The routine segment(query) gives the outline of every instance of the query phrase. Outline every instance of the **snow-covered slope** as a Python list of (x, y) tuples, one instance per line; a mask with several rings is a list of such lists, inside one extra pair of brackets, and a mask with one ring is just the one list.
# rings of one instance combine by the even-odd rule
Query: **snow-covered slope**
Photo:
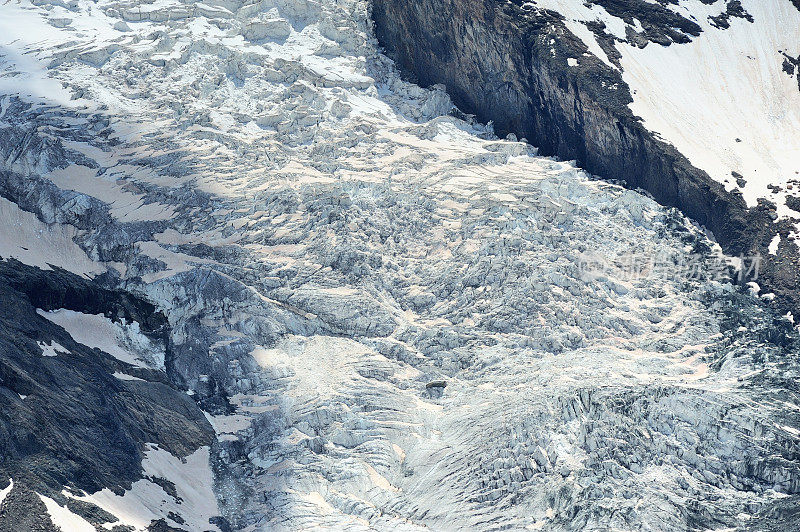
[[(800, 81), (796, 64), (800, 54), (800, 10), (789, 0), (762, 0), (722, 1), (682, 0), (663, 4), (666, 9), (697, 25), (697, 35), (687, 35), (687, 42), (663, 46), (637, 37), (646, 35), (637, 14), (644, 20), (648, 16), (635, 8), (615, 12), (613, 3), (575, 0), (535, 0), (531, 5), (556, 11), (564, 16), (567, 28), (584, 41), (589, 49), (613, 68), (619, 69), (633, 97), (630, 107), (634, 114), (642, 118), (646, 127), (674, 146), (695, 165), (731, 190), (740, 189), (749, 206), (756, 206), (758, 198), (766, 198), (776, 203), (779, 215), (798, 217), (799, 213), (786, 206), (785, 197), (800, 186)], [(595, 35), (586, 25), (602, 21), (604, 34), (616, 40), (617, 64), (612, 64)]]
[[(442, 88), (427, 90), (402, 81), (370, 37), (366, 1), (293, 0), (193, 2), (43, 1), (2, 4), (4, 62), (0, 192), (55, 228), (51, 233), (82, 248), (79, 272), (93, 275), (99, 266), (117, 286), (154, 302), (170, 321), (166, 373), (204, 408), (219, 440), (180, 459), (154, 446), (143, 449), (142, 478), (120, 492), (68, 490), (44, 503), (55, 521), (88, 517), (64, 513), (68, 501), (88, 503), (98, 525), (127, 524), (139, 529), (159, 520), (177, 529), (224, 528), (219, 512), (234, 530), (681, 529), (758, 526), (790, 516), (800, 484), (798, 398), (784, 383), (797, 375), (794, 329), (730, 283), (717, 248), (689, 221), (640, 194), (592, 178), (571, 164), (537, 156), (529, 145), (495, 139), (490, 128), (458, 119)], [(133, 361), (125, 346), (99, 342), (100, 329), (137, 343), (101, 316), (65, 312), (40, 313), (80, 341)], [(19, 241), (8, 239), (0, 250), (21, 257)], [(24, 485), (16, 477), (6, 505)], [(208, 500), (212, 470), (216, 501)]]

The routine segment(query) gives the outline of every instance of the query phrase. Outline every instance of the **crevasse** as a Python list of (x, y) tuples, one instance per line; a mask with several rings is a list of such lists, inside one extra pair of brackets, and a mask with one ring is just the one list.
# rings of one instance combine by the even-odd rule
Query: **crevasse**
[[(491, 128), (457, 118), (443, 89), (425, 90), (401, 80), (370, 37), (366, 2), (360, 0), (153, 2), (36, 1), (4, 5), (1, 27), (16, 24), (13, 43), (25, 65), (9, 56), (4, 67), (29, 81), (3, 102), (4, 135), (14, 147), (32, 123), (42, 138), (59, 139), (63, 152), (46, 142), (18, 157), (4, 157), (6, 169), (37, 177), (7, 188), (20, 199), (46, 180), (85, 199), (52, 207), (42, 199), (28, 208), (80, 227), (75, 240), (94, 261), (103, 263), (127, 289), (153, 300), (171, 321), (173, 346), (167, 364), (207, 412), (220, 440), (211, 451), (218, 510), (236, 530), (609, 529), (675, 530), (756, 524), (799, 491), (797, 398), (780, 384), (797, 374), (790, 324), (779, 321), (715, 268), (716, 248), (691, 222), (638, 193), (595, 179), (568, 163), (540, 157), (527, 144), (494, 138)], [(117, 498), (102, 492), (80, 495), (137, 528), (167, 511), (138, 491), (120, 516)], [(633, 276), (625, 261), (665, 256), (661, 270)], [(192, 524), (208, 510), (193, 503), (185, 520)], [(89, 228), (77, 222), (97, 218), (103, 225)], [(64, 90), (44, 90), (56, 80)], [(787, 333), (774, 343), (775, 327)]]

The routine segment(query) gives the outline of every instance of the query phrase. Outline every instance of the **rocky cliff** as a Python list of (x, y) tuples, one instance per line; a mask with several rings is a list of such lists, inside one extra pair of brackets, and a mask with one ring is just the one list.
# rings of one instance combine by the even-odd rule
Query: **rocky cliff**
[[(141, 343), (150, 343), (154, 351), (169, 351), (169, 326), (165, 317), (150, 304), (122, 291), (105, 288), (101, 280), (91, 281), (56, 267), (45, 271), (13, 260), (0, 262), (0, 406), (0, 477), (3, 481), (0, 514), (0, 531), (55, 530), (46, 515), (61, 512), (72, 512), (74, 530), (116, 521), (114, 516), (76, 495), (85, 492), (93, 493), (105, 489), (111, 497), (133, 489), (134, 483), (169, 486), (168, 467), (156, 472), (141, 468), (150, 451), (173, 456), (178, 463), (214, 442), (213, 430), (193, 400), (173, 386), (164, 371), (113, 356), (106, 351), (123, 352), (109, 347), (115, 340), (94, 334), (114, 330), (114, 323), (135, 327)], [(75, 341), (94, 338), (105, 343), (104, 350)], [(173, 491), (172, 506), (181, 504), (178, 493)], [(79, 323), (83, 328), (82, 335), (69, 325)], [(109, 326), (93, 332), (92, 324)], [(64, 486), (70, 486), (70, 493), (62, 492)]]
[[(448, 0), (393, 1), (374, 0), (372, 13), (378, 40), (407, 76), (423, 85), (444, 84), (456, 105), (485, 123), (491, 121), (500, 136), (512, 133), (538, 147), (541, 154), (577, 161), (578, 165), (601, 177), (624, 181), (629, 187), (644, 189), (663, 205), (674, 206), (713, 232), (727, 254), (738, 256), (762, 255), (761, 283), (778, 296), (776, 300), (784, 309), (800, 310), (800, 273), (796, 243), (787, 240), (774, 255), (767, 249), (778, 234), (787, 235), (795, 230), (791, 217), (776, 222), (776, 206), (765, 198), (749, 208), (740, 190), (725, 186), (691, 163), (679, 150), (646, 127), (629, 106), (634, 100), (615, 46), (619, 41), (642, 48), (681, 46), (702, 32), (694, 17), (682, 16), (663, 5), (637, 0), (622, 2), (595, 1), (585, 4), (612, 20), (626, 23), (626, 39), (615, 38), (600, 19), (576, 25), (571, 1), (531, 2)], [(725, 26), (732, 17), (749, 18), (739, 2), (716, 2), (724, 11), (711, 19), (711, 24)], [(586, 43), (596, 42), (600, 49), (591, 49)], [(577, 37), (584, 30), (590, 37)]]

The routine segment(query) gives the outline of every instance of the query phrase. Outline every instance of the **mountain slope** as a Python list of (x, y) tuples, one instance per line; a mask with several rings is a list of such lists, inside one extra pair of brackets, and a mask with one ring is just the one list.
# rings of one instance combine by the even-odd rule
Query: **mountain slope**
[[(43, 527), (129, 526), (137, 530), (274, 530), (631, 529), (756, 528), (796, 522), (798, 464), (797, 330), (748, 288), (734, 284), (730, 260), (689, 219), (641, 194), (597, 179), (569, 163), (539, 156), (529, 144), (498, 139), (491, 128), (463, 117), (440, 87), (425, 89), (403, 81), (371, 36), (366, 1), (152, 2), (37, 1), (3, 4), (5, 91), (0, 112), (0, 191), (15, 231), (0, 233), (2, 264), (24, 263), (33, 278), (61, 269), (72, 271), (58, 285), (93, 283), (144, 305), (142, 321), (164, 319), (162, 356), (135, 333), (143, 326), (58, 300), (30, 303), (29, 316), (61, 346), (74, 345), (103, 375), (81, 386), (128, 409), (143, 405), (116, 389), (152, 386), (127, 378), (162, 379), (186, 413), (201, 435), (178, 450), (148, 433), (131, 443), (124, 486), (114, 478), (88, 485), (68, 474), (52, 480), (34, 470), (33, 479), (48, 486), (31, 513)], [(9, 347), (0, 357), (46, 367), (63, 355), (53, 342), (39, 349)], [(20, 518), (16, 478), (0, 504), (1, 526), (14, 527)], [(210, 442), (198, 409), (215, 432)], [(45, 300), (58, 286), (35, 292)], [(3, 397), (15, 398), (4, 380)]]

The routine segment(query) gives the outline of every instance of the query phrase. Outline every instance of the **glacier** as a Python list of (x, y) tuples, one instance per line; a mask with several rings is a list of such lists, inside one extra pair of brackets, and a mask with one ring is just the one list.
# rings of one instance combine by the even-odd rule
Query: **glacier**
[[(163, 345), (142, 335), (136, 322), (72, 310), (40, 309), (38, 313), (81, 344), (115, 357), (115, 380), (132, 387), (164, 377), (201, 407), (215, 441), (172, 452), (157, 442), (147, 442), (138, 481), (92, 491), (16, 478), (2, 492), (1, 515), (25, 488), (38, 495), (56, 527), (148, 530), (154, 523), (180, 530), (769, 530), (796, 525), (800, 476), (800, 401), (796, 389), (798, 338), (794, 323), (768, 307), (755, 288), (738, 284), (732, 262), (697, 224), (639, 192), (591, 176), (570, 162), (553, 159), (455, 110), (443, 87), (422, 88), (402, 79), (372, 36), (368, 2), (363, 0), (157, 1), (21, 0), (0, 5), (2, 108), (0, 112), (0, 252), (5, 262), (95, 279), (152, 303), (169, 323)], [(662, 268), (632, 274), (625, 261), (664, 256)], [(48, 358), (68, 360), (70, 348), (44, 343)], [(605, 266), (587, 271), (587, 256)]]

